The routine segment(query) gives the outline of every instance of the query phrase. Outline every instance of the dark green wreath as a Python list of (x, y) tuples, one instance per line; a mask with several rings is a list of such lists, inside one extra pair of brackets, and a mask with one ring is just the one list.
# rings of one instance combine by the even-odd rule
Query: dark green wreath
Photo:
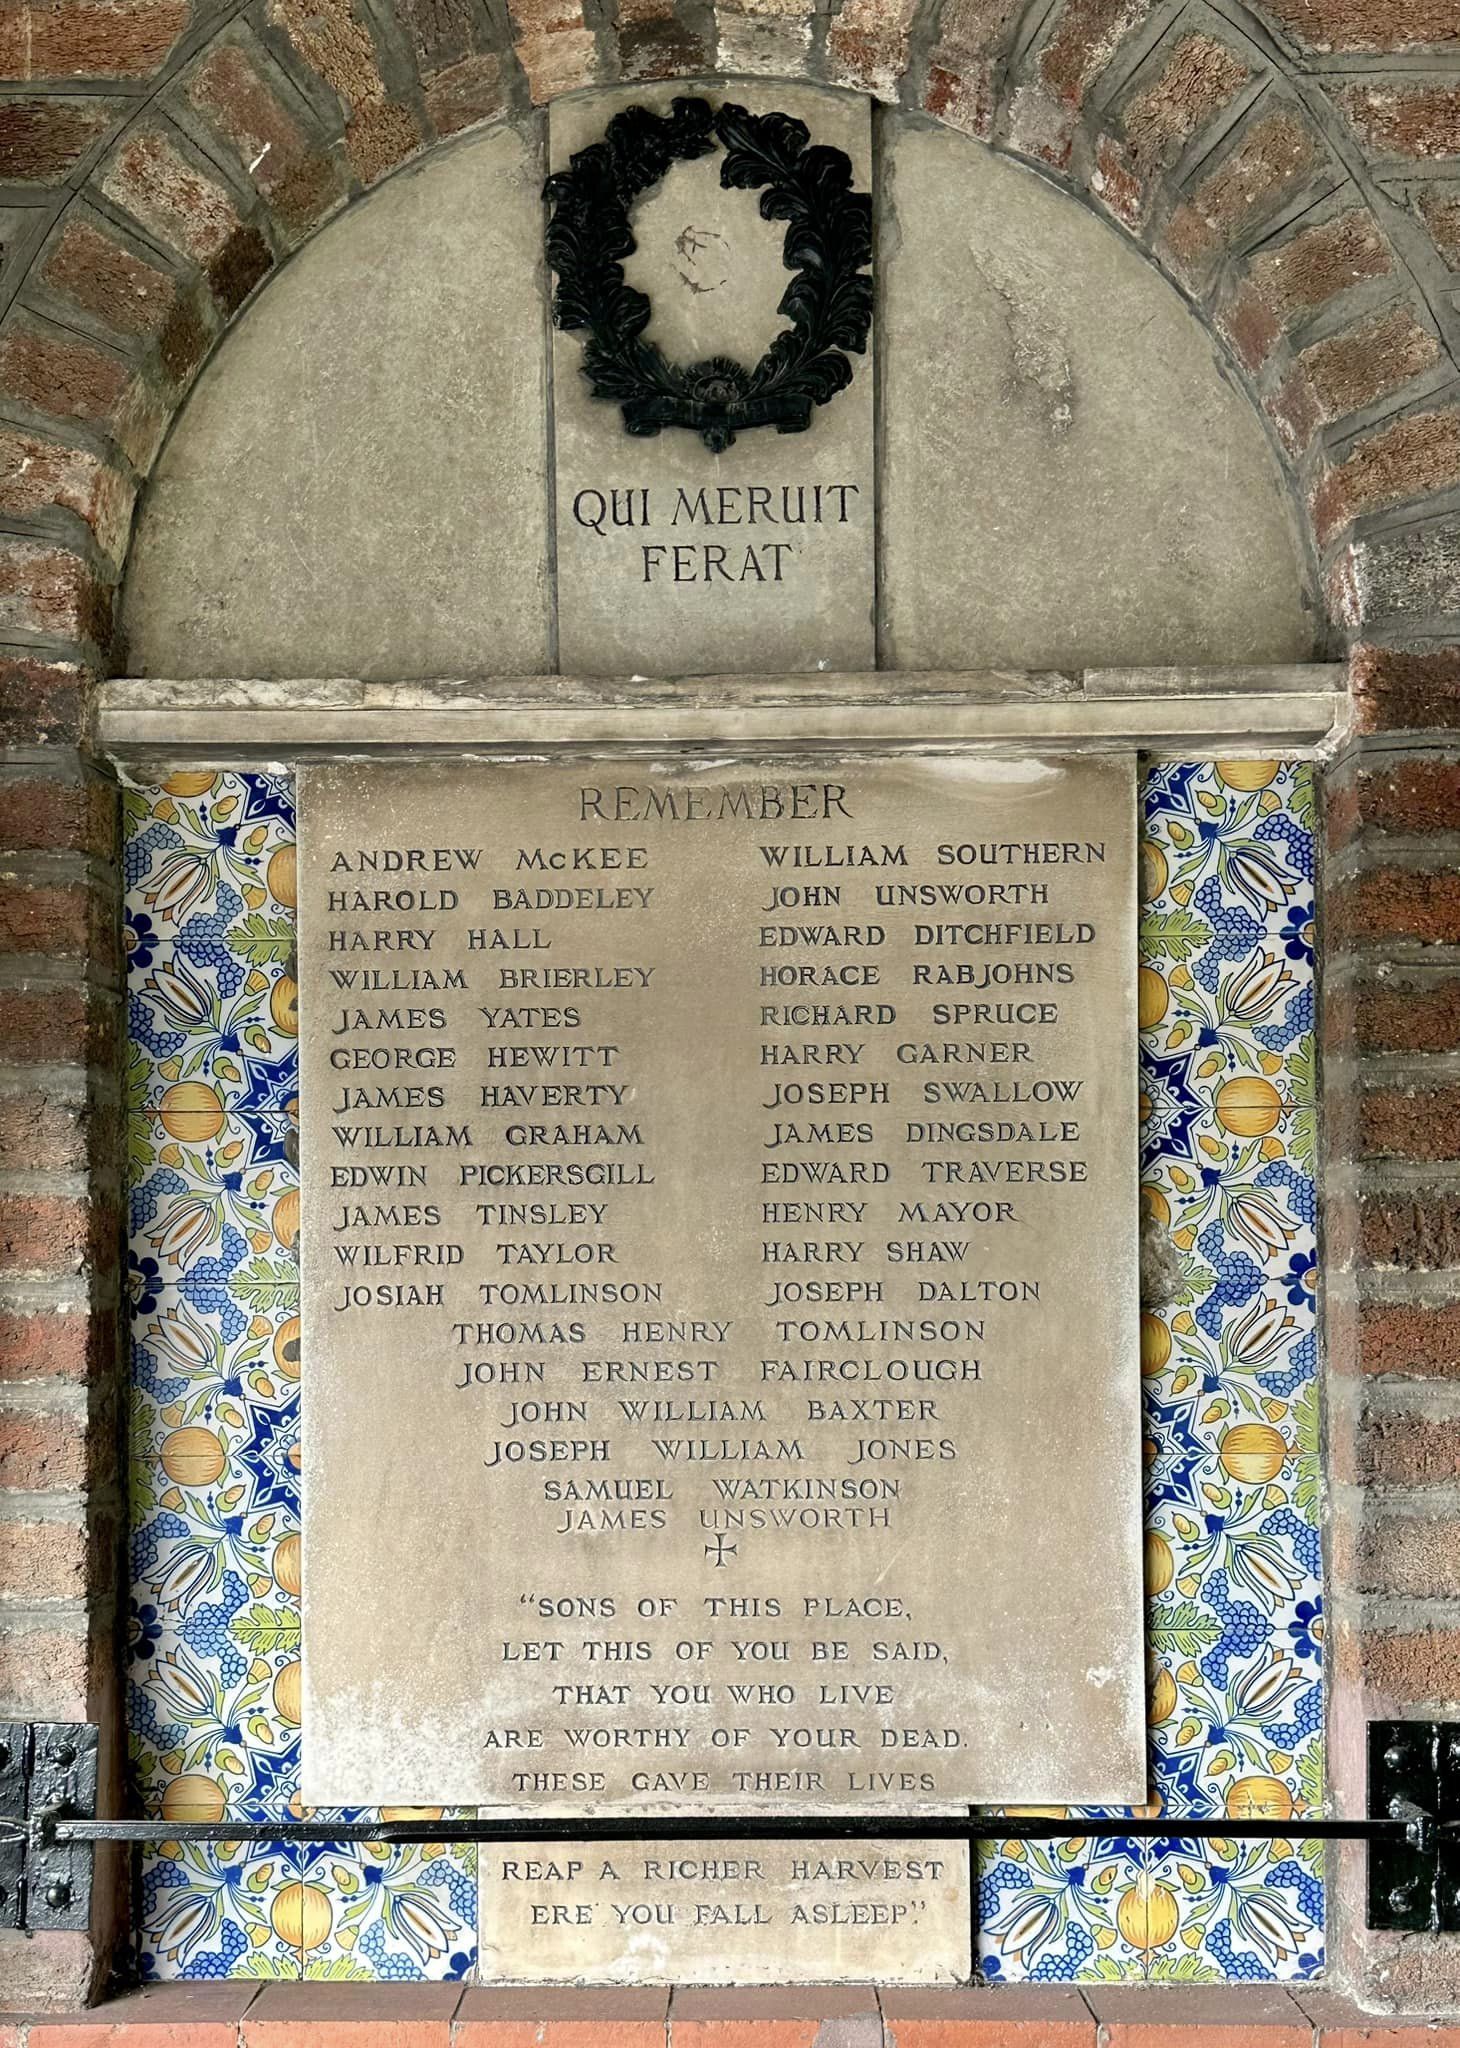
[[(670, 425), (691, 428), (718, 454), (745, 428), (772, 425), (783, 434), (807, 429), (813, 406), (825, 403), (852, 380), (852, 365), (843, 351), (864, 352), (872, 313), (870, 197), (851, 189), (852, 163), (842, 150), (810, 144), (805, 123), (780, 112), (752, 115), (744, 107), (679, 97), (666, 118), (632, 106), (609, 121), (602, 141), (572, 155), (569, 168), (548, 178), (544, 194), (553, 205), (545, 247), (557, 280), (553, 313), (558, 328), (587, 331), (582, 368), (595, 396), (621, 404), (627, 432), (647, 437)], [(777, 308), (792, 322), (751, 370), (725, 357), (680, 367), (642, 337), (652, 312), (649, 298), (624, 280), (622, 262), (636, 247), (630, 225), (631, 204), (675, 163), (704, 155), (722, 144), (721, 187), (759, 189), (762, 218), (787, 221), (783, 262), (794, 274)]]

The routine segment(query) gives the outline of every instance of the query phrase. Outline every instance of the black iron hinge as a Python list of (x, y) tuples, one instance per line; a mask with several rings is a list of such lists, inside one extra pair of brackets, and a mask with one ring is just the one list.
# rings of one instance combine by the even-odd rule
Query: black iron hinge
[(0, 1927), (36, 1932), (86, 1929), (90, 1919), (92, 1879), (91, 1844), (58, 1840), (54, 1824), (63, 1819), (91, 1819), (95, 1816), (97, 1781), (97, 1728), (88, 1724), (0, 1723), (0, 1920)]
[(1391, 1721), (1369, 1723), (1369, 1811), (1406, 1822), (1405, 1835), (1370, 1844), (1367, 1923), (1371, 1929), (1436, 1933), (1460, 1931), (1460, 1840), (1455, 1829), (1460, 1817), (1460, 1724)]

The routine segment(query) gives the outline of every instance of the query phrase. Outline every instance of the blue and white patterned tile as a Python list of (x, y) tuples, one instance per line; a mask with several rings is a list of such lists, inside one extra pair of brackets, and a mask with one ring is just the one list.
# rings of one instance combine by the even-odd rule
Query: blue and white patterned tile
[(1149, 1858), (1145, 1843), (1128, 1837), (1098, 1838), (1076, 1834), (1052, 1840), (985, 1842), (978, 1851), (978, 1967), (985, 1981), (1069, 1983), (1138, 1981), (1144, 1976), (1146, 1918), (1142, 1904)]
[(297, 1170), (289, 1159), (257, 1159), (255, 1131), (240, 1118), (220, 1108), (212, 1135), (194, 1135), (204, 1128), (190, 1117), (164, 1112), (129, 1116), (127, 1133), (131, 1178), (129, 1217), (133, 1257), (143, 1276), (155, 1269), (158, 1280), (196, 1295), (199, 1307), (215, 1313), (222, 1309), (221, 1291), (236, 1281), (242, 1297), (266, 1275), (273, 1290), (283, 1286), (297, 1298), (297, 1274), (294, 1264), (299, 1199)]
[(1147, 782), (1140, 975), (1143, 1200), (1171, 1251), (1177, 1281), (1166, 1301), (1144, 1319), (1142, 1348), (1148, 1457), (1165, 1463), (1211, 1454), (1258, 1460), (1316, 1450), (1316, 1067), (1313, 1030), (1312, 774), (1305, 766), (1230, 762), (1157, 768)]
[[(1266, 760), (1152, 767), (1145, 780), (1139, 975), (1143, 1205), (1171, 1250), (1172, 1297), (1143, 1317), (1151, 1768), (1154, 1797), (1177, 1814), (1300, 1817), (1323, 1802), (1322, 1634), (1315, 1289), (1314, 796), (1310, 769)], [(1198, 1855), (1173, 1862), (1160, 1843), (1117, 1866), (1115, 1940), (1050, 1919), (1067, 1843), (1038, 1852), (1042, 1882), (986, 1853), (981, 1948), (987, 1972), (1006, 1977), (1202, 1979), (1253, 1973), (1253, 1943), (1239, 1931), (1259, 1918), (1247, 1895), (1287, 1866), (1248, 1841), (1225, 1866)], [(1273, 1959), (1270, 1974), (1304, 1974), (1313, 1967), (1313, 1940)]]
[(284, 1844), (252, 1843), (166, 1843), (144, 1853), (140, 1875), (139, 1967), (142, 1981), (212, 1981), (235, 1978), (299, 1981), (303, 1974), (298, 1934), (303, 1904), (295, 1851)]
[[(289, 962), (293, 941), (293, 820), (289, 786), (277, 778), (186, 772), (158, 790), (127, 791), (129, 1288), (132, 1346), (132, 1589), (128, 1684), (133, 1783), (143, 1809), (175, 1820), (284, 1819), (298, 1783), (298, 1548), (297, 1155), (291, 1106), (297, 1072)], [(300, 1976), (298, 1854), (264, 1844), (168, 1844), (144, 1863), (141, 1955), (147, 1977)]]
[(1199, 1842), (1177, 1838), (1153, 1844), (1152, 1896), (1161, 1895), (1161, 1930), (1174, 1916), (1176, 1924), (1171, 1936), (1148, 1952), (1149, 1982), (1302, 1982), (1321, 1974), (1324, 1962), (1324, 1895), (1322, 1845), (1295, 1839), (1243, 1840), (1235, 1836)]
[[(355, 1843), (305, 1847), (303, 1876), (323, 1903), (316, 1906), (321, 1937), (304, 1952), (304, 1975), (309, 1980), (456, 1981), (475, 1970), (477, 1949), (477, 1854), (475, 1845)], [(422, 1809), (385, 1809), (383, 1817), (427, 1817)], [(369, 1817), (352, 1808), (351, 1818)], [(324, 1906), (328, 1907), (328, 1929), (324, 1928)]]
[(1323, 1792), (1322, 1586), (1315, 1475), (1307, 1460), (1237, 1481), (1219, 1461), (1206, 1460), (1158, 1470), (1149, 1476), (1146, 1543), (1150, 1737), (1154, 1790), (1167, 1811), (1203, 1816), (1290, 1818), (1321, 1807)]

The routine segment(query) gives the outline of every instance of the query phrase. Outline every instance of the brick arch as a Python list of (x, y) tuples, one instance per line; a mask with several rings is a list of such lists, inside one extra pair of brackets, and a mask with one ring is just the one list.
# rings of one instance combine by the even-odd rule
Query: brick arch
[[(1383, 638), (1421, 614), (1460, 612), (1460, 535), (1447, 494), (1460, 485), (1454, 351), (1460, 319), (1444, 288), (1460, 258), (1460, 188), (1440, 174), (1460, 148), (1459, 44), (1449, 0), (1412, 0), (1400, 35), (1385, 29), (1385, 0), (1269, 0), (1262, 15), (1156, 0), (846, 0), (835, 13), (792, 0), (516, 0), (510, 19), (478, 0), (263, 0), (209, 25), (183, 0), (40, 0), (0, 27), (0, 108), (0, 168), (28, 203), (1, 216), (8, 300), (0, 327), (0, 516), (8, 527), (0, 573), (5, 638), (90, 665), (126, 660), (110, 629), (134, 499), (194, 374), (245, 300), (294, 249), (346, 203), (441, 139), (592, 83), (726, 70), (812, 78), (925, 112), (1059, 178), (1139, 242), (1218, 333), (1275, 429), (1305, 511), (1335, 627)], [(1330, 60), (1409, 48), (1421, 32), (1452, 40), (1399, 73)]]

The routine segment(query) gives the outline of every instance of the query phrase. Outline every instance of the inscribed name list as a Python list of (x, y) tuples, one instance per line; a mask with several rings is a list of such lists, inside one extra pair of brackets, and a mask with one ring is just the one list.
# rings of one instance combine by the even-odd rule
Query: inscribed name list
[(1007, 1801), (1091, 1803), (1144, 1797), (1137, 1334), (1133, 772), (1129, 760), (961, 758), (747, 763), (624, 759), (586, 764), (329, 765), (302, 773), (300, 932), (305, 1563), (304, 1797), (313, 1804), (428, 1803), (577, 1811), (915, 1810)]

